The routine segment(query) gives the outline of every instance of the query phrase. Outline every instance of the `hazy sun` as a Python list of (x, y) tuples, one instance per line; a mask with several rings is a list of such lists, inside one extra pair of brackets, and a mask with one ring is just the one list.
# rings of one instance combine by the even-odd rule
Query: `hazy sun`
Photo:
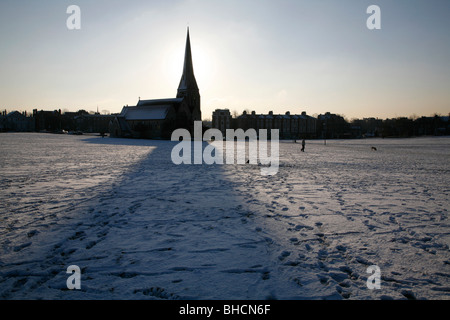
[[(195, 43), (191, 38), (191, 51), (193, 63), (194, 73), (198, 85), (201, 90), (209, 86), (214, 76), (215, 69), (215, 65), (212, 52), (205, 46), (200, 43)], [(170, 45), (162, 58), (162, 67), (161, 74), (164, 74), (168, 82), (178, 84), (182, 76), (185, 51), (185, 43), (182, 44)]]

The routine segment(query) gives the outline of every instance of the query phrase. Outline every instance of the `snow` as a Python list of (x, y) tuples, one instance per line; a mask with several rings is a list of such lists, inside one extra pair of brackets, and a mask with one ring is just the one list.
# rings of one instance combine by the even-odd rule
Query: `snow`
[[(293, 299), (450, 299), (449, 209), (449, 138), (343, 140), (307, 141), (305, 153), (300, 152), (301, 145), (290, 142), (280, 142), (280, 169), (274, 176), (262, 176), (258, 166), (249, 164), (199, 165), (174, 165), (169, 157), (176, 142), (26, 133), (5, 133), (0, 135), (0, 299), (7, 299)], [(81, 268), (81, 290), (67, 290), (67, 270), (71, 264)], [(366, 280), (371, 275), (365, 271), (373, 264), (381, 269), (381, 289), (368, 290)]]
[(129, 120), (164, 120), (172, 105), (152, 105), (150, 106), (124, 107), (122, 114), (124, 116)]

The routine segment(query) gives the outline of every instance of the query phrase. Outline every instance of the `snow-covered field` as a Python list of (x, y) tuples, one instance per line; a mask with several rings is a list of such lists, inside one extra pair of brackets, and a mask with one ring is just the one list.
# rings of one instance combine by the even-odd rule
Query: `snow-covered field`
[[(0, 299), (386, 299), (450, 299), (449, 206), (450, 138), (434, 138), (351, 140), (307, 141), (305, 153), (300, 152), (300, 144), (280, 142), (280, 170), (275, 176), (262, 176), (258, 165), (173, 165), (170, 155), (175, 142), (29, 133), (7, 133), (0, 136)], [(68, 290), (66, 268), (75, 264), (81, 268), (81, 290)], [(367, 267), (377, 265), (381, 272), (381, 288), (372, 290), (367, 288)]]

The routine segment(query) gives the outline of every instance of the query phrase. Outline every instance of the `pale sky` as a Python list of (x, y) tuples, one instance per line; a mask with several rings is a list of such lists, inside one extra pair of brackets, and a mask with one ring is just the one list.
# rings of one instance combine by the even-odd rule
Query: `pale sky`
[[(139, 99), (175, 98), (182, 71), (187, 25), (190, 31), (194, 71), (200, 91), (203, 120), (211, 117), (212, 111), (219, 107), (240, 113), (245, 109), (263, 113), (306, 112), (311, 115), (329, 112), (341, 114), (349, 119), (368, 117), (389, 118), (399, 116), (449, 114), (450, 107), (450, 0), (318, 0), (312, 1), (292, 0), (83, 0), (0, 0), (0, 109), (27, 111), (60, 109), (70, 111), (78, 110), (120, 112), (124, 105), (135, 105)], [(66, 25), (68, 6), (75, 4), (81, 8), (81, 30), (69, 30)], [(365, 12), (370, 5), (378, 5), (381, 10), (381, 30), (368, 30), (366, 22), (371, 15)]]

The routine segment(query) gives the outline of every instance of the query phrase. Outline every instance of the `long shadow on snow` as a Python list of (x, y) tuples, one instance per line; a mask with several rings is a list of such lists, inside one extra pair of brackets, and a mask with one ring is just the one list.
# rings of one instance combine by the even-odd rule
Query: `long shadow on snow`
[(67, 291), (65, 268), (46, 283), (49, 289), (47, 293), (51, 298), (74, 299), (228, 299), (263, 299), (271, 296), (266, 237), (256, 231), (251, 216), (233, 190), (233, 182), (225, 175), (221, 165), (174, 165), (171, 160), (171, 150), (178, 142), (103, 138), (86, 138), (85, 143), (135, 146), (152, 148), (151, 152), (139, 162), (130, 167), (119, 179), (106, 188), (99, 190), (97, 197), (79, 209), (79, 219), (75, 219), (66, 239), (61, 240), (50, 256), (57, 257), (46, 261), (53, 266), (53, 271), (75, 264), (81, 268), (82, 290)]

